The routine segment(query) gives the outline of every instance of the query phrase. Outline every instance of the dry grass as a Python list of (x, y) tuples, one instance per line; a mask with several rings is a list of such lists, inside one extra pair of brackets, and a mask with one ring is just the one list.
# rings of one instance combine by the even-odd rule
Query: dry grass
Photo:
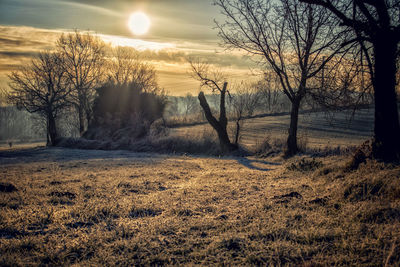
[(227, 158), (168, 156), (111, 151), (107, 152), (92, 152), (57, 148), (40, 150), (40, 157), (19, 155), (19, 161), (15, 162), (9, 152), (0, 153), (0, 181), (4, 186), (12, 184), (16, 190), (0, 191), (0, 265), (88, 265), (92, 266), (105, 265), (296, 265), (310, 266), (327, 265), (396, 265), (400, 260), (400, 166), (384, 166), (370, 160), (357, 171), (344, 171), (346, 158), (339, 156), (315, 159), (312, 168), (302, 169), (303, 164), (314, 160), (297, 157), (285, 162), (279, 157), (263, 159), (255, 158)]
[(94, 150), (116, 150), (120, 149), (133, 151), (136, 152), (150, 152), (174, 154), (186, 154), (207, 155), (216, 156), (222, 154), (219, 148), (218, 138), (211, 128), (206, 130), (184, 134), (179, 136), (166, 133), (158, 134), (150, 134), (142, 138), (133, 138), (126, 134), (127, 138), (123, 138), (116, 141), (110, 140), (90, 140), (82, 138), (61, 138), (56, 146), (61, 147)]

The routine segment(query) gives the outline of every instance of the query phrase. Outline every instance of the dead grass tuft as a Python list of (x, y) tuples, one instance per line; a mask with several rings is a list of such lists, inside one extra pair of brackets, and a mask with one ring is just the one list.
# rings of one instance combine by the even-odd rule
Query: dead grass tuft
[(281, 138), (273, 138), (269, 135), (267, 135), (262, 142), (257, 142), (253, 152), (256, 155), (260, 157), (266, 157), (273, 156), (281, 154), (284, 150), (286, 146), (285, 140)]
[(292, 171), (307, 172), (316, 170), (322, 167), (323, 165), (322, 161), (317, 160), (314, 158), (309, 159), (305, 157), (304, 157), (300, 160), (295, 162), (286, 167), (288, 168), (287, 169)]
[(351, 159), (347, 164), (346, 169), (350, 171), (355, 170), (363, 163), (366, 163), (367, 159), (370, 159), (372, 154), (372, 144), (371, 140), (367, 140), (361, 145), (357, 147)]
[(393, 166), (387, 166), (383, 163), (379, 163), (373, 160), (369, 160), (364, 164), (360, 165), (357, 171), (351, 173), (347, 176), (346, 183), (343, 187), (343, 197), (351, 201), (359, 201), (379, 199), (395, 200), (400, 198), (400, 172), (399, 167)]
[(129, 216), (132, 218), (137, 218), (150, 217), (154, 217), (159, 215), (163, 212), (160, 210), (159, 210), (151, 208), (132, 208), (130, 212), (129, 211)]

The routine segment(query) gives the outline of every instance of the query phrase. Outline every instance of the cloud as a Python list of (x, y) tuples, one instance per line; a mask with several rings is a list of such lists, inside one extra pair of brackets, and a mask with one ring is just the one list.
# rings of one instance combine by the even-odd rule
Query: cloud
[(29, 51), (0, 51), (0, 56), (4, 58), (10, 58), (15, 59), (16, 57), (31, 58), (38, 55), (38, 53), (37, 52)]
[(1, 0), (0, 17), (0, 24), (15, 25), (28, 25), (43, 28), (89, 29), (97, 32), (114, 35), (132, 36), (127, 26), (127, 21), (130, 13), (138, 9), (142, 10), (150, 16), (152, 24), (149, 34), (143, 37), (150, 41), (156, 41), (169, 42), (174, 40), (204, 42), (217, 41), (216, 31), (212, 29), (214, 25), (213, 19), (219, 16), (219, 12), (211, 4), (211, 0), (194, 1), (184, 0), (138, 0), (134, 1), (122, 0), (107, 1), (103, 0), (85, 0), (81, 1), (75, 0)]
[(61, 32), (60, 31), (41, 29), (30, 27), (6, 26), (0, 25), (0, 88), (6, 88), (8, 83), (8, 79), (7, 75), (12, 71), (16, 70), (20, 67), (25, 65), (35, 56), (41, 51), (51, 49), (54, 45), (55, 41), (59, 36)]
[(202, 51), (196, 50), (193, 44), (193, 49), (187, 48), (181, 50), (180, 52), (179, 48), (174, 50), (168, 49), (158, 50), (160, 51), (148, 50), (142, 51), (142, 56), (149, 60), (156, 61), (164, 61), (170, 63), (187, 63), (189, 59), (200, 59), (203, 61), (216, 66), (220, 68), (225, 68), (230, 67), (232, 68), (245, 70), (257, 67), (255, 63), (249, 59), (246, 55), (238, 53), (225, 53), (221, 52), (219, 53), (214, 50)]
[(137, 39), (118, 36), (112, 35), (99, 34), (98, 36), (104, 41), (112, 46), (132, 47), (140, 51), (148, 49), (153, 50), (159, 50), (169, 48), (174, 48), (175, 46), (174, 44), (162, 42), (156, 42), (148, 41)]
[[(61, 6), (63, 4), (68, 5), (74, 7), (78, 7), (84, 9), (85, 9), (96, 12), (100, 14), (111, 16), (120, 17), (122, 17), (121, 13), (113, 10), (111, 9), (104, 8), (100, 6), (96, 5), (82, 3), (85, 2), (89, 2), (87, 3), (95, 2), (97, 1), (60, 1)], [(54, 3), (54, 1), (51, 1), (51, 3)], [(104, 1), (100, 1), (98, 2), (102, 2)]]
[[(159, 78), (160, 86), (164, 88), (170, 93), (176, 95), (183, 95), (189, 92), (195, 93), (198, 88), (198, 82), (192, 79), (188, 73), (189, 67), (187, 62), (188, 58), (199, 58), (211, 64), (228, 72), (229, 76), (238, 79), (244, 79), (248, 78), (249, 69), (256, 66), (242, 54), (238, 53), (218, 53), (214, 52), (219, 48), (209, 44), (198, 44), (189, 42), (175, 43), (159, 43), (102, 34), (98, 36), (108, 41), (114, 40), (116, 45), (123, 45), (132, 46), (138, 48), (142, 47), (147, 49), (140, 51), (142, 58), (155, 66)], [(7, 74), (21, 66), (25, 65), (36, 55), (42, 51), (54, 48), (56, 41), (64, 30), (50, 30), (38, 28), (21, 26), (0, 26), (0, 86), (7, 84)]]

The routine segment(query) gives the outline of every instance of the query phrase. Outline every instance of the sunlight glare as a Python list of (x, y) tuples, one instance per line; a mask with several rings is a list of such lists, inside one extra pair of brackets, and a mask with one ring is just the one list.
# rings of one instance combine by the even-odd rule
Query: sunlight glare
[(148, 32), (151, 23), (149, 18), (145, 13), (141, 12), (136, 12), (131, 14), (129, 20), (128, 25), (132, 33), (136, 35), (142, 35)]

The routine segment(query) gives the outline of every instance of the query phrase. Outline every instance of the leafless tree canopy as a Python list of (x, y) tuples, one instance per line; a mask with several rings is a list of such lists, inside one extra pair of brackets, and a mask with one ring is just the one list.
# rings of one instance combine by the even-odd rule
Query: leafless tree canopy
[(63, 67), (69, 82), (73, 90), (70, 96), (70, 102), (74, 104), (79, 113), (80, 127), (81, 134), (84, 132), (89, 122), (92, 115), (91, 107), (95, 96), (95, 88), (101, 85), (103, 81), (104, 63), (104, 44), (99, 38), (87, 33), (86, 34), (75, 31), (74, 33), (64, 34), (57, 40), (57, 50), (61, 53), (64, 62)]
[(32, 61), (30, 65), (9, 75), (11, 91), (9, 95), (9, 101), (14, 104), (19, 108), (25, 109), (31, 113), (38, 113), (47, 120), (47, 124), (48, 142), (53, 145), (57, 136), (55, 121), (60, 112), (69, 104), (67, 98), (71, 92), (71, 88), (68, 83), (67, 76), (62, 67), (64, 63), (63, 58), (57, 53), (44, 52), (39, 54), (37, 58)]
[(337, 22), (330, 13), (323, 8), (301, 3), (293, 0), (266, 1), (262, 0), (214, 0), (214, 4), (219, 7), (226, 20), (222, 22), (216, 22), (223, 45), (232, 49), (241, 49), (254, 56), (259, 64), (276, 75), (280, 82), (281, 89), (292, 102), (291, 122), (289, 131), (287, 155), (291, 155), (297, 152), (297, 130), (298, 112), (301, 101), (309, 90), (310, 81), (316, 78), (334, 56), (344, 52), (341, 45), (346, 36), (346, 31), (338, 31)]
[(156, 93), (159, 89), (157, 82), (155, 70), (153, 66), (145, 62), (138, 51), (132, 48), (126, 47), (116, 47), (111, 49), (110, 57), (107, 64), (107, 69), (106, 71), (109, 81), (120, 86), (129, 84), (133, 82), (137, 83), (142, 87), (144, 92), (152, 92)]

